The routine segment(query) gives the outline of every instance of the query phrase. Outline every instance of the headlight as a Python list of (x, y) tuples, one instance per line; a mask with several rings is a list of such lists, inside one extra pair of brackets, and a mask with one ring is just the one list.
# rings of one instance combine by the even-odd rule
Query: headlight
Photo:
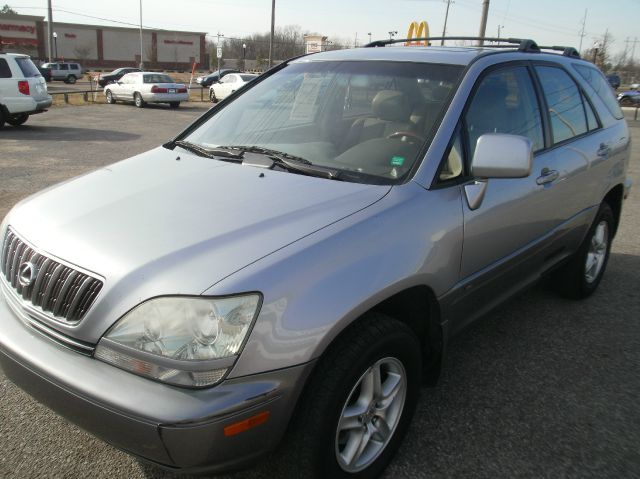
[(176, 385), (197, 387), (210, 386), (220, 381), (234, 362), (239, 353), (250, 328), (258, 312), (261, 298), (257, 293), (240, 296), (220, 298), (178, 297), (162, 297), (149, 300), (137, 306), (118, 321), (102, 338), (95, 351), (96, 358), (141, 375)]

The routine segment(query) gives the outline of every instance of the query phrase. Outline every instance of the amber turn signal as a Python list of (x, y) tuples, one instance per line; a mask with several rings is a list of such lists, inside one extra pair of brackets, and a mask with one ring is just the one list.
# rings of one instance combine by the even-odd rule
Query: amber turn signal
[(264, 411), (244, 420), (227, 426), (224, 428), (224, 432), (225, 436), (232, 436), (248, 430), (259, 425), (265, 423), (269, 419), (270, 415), (270, 411)]

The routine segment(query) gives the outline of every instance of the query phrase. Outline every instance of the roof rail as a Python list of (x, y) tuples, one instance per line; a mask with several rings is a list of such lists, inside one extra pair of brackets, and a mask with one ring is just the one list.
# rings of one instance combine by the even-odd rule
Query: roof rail
[(574, 47), (560, 46), (540, 46), (539, 48), (542, 50), (562, 51), (562, 55), (573, 58), (581, 58), (579, 53)]
[(379, 47), (383, 47), (387, 45), (401, 43), (424, 41), (430, 42), (434, 40), (454, 40), (475, 41), (479, 41), (495, 43), (519, 45), (517, 50), (527, 52), (539, 52), (540, 50), (536, 42), (530, 39), (508, 38), (480, 37), (452, 36), (448, 37), (425, 37), (406, 39), (377, 40), (365, 45), (364, 48)]

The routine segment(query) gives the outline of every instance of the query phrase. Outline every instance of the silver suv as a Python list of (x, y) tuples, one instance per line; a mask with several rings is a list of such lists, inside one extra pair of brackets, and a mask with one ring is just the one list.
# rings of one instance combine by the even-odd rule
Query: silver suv
[(77, 63), (57, 62), (53, 63), (44, 63), (41, 67), (50, 69), (51, 75), (51, 80), (58, 80), (63, 81), (66, 83), (73, 84), (82, 77), (84, 71), (81, 65)]
[(216, 471), (244, 466), (279, 446), (276, 460), (284, 475), (316, 477), (374, 477), (382, 471), (401, 442), (413, 414), (421, 385), (436, 382), (448, 339), (508, 297), (544, 278), (569, 298), (585, 298), (595, 291), (603, 275), (630, 182), (626, 177), (630, 148), (628, 128), (604, 75), (572, 49), (545, 53), (530, 40), (502, 48), (396, 47), (385, 41), (360, 49), (325, 52), (285, 62), (222, 101), (176, 137), (160, 147), (33, 196), (14, 208), (1, 226), (0, 364), (8, 377), (45, 404), (115, 446), (173, 471)]
[(28, 55), (9, 53), (0, 53), (0, 129), (4, 126), (5, 122), (15, 126), (19, 126), (25, 123), (30, 115), (44, 112), (52, 103), (52, 99), (47, 90), (46, 82)]

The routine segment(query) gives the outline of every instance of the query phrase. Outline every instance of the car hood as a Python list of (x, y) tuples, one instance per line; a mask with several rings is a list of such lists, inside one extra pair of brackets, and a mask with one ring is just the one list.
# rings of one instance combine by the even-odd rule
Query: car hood
[[(116, 318), (141, 301), (153, 296), (173, 294), (197, 295), (236, 271), (295, 241), (372, 204), (384, 196), (391, 187), (335, 181), (235, 164), (196, 156), (179, 149), (157, 148), (148, 152), (53, 187), (23, 201), (12, 211), (7, 222), (21, 236), (40, 250), (104, 278), (105, 284), (94, 308), (74, 331), (65, 331), (85, 341), (95, 341)], [(87, 326), (91, 316), (99, 316), (103, 327)]]

